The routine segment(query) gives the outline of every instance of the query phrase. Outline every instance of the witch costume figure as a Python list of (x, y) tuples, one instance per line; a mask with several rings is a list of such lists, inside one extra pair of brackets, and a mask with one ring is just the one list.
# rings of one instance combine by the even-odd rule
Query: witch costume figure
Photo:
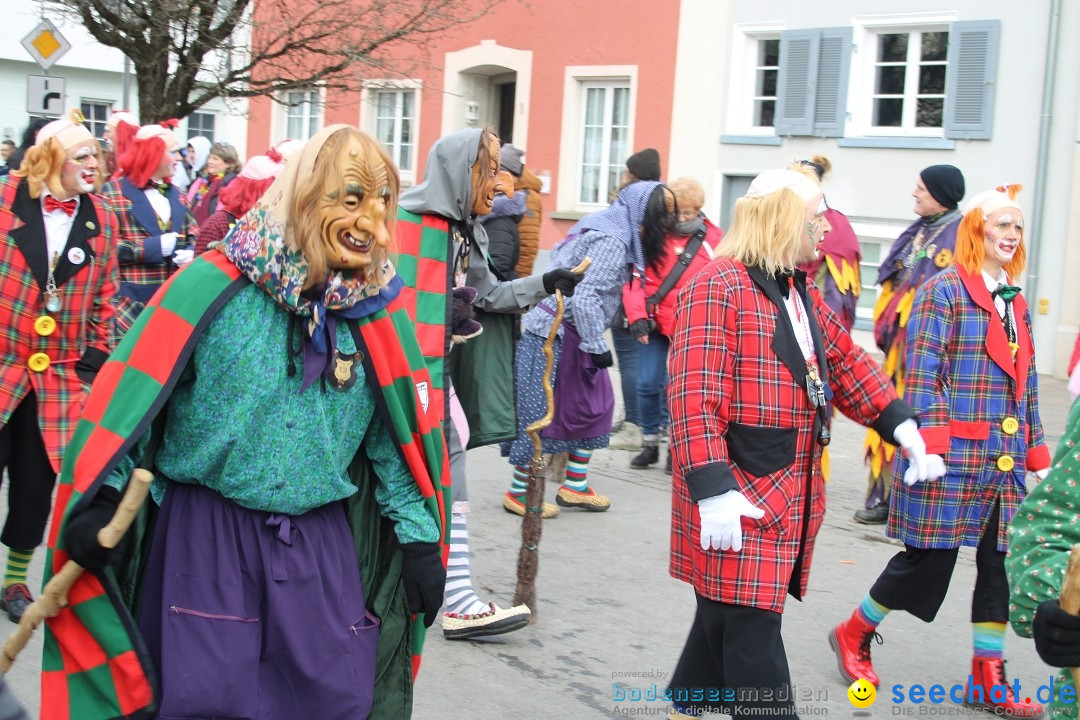
[[(154, 297), (100, 373), (66, 458), (55, 508), (47, 576), (71, 558), (87, 569), (69, 596), (71, 605), (48, 623), (42, 674), (43, 717), (100, 718), (409, 718), (413, 678), (424, 633), (441, 603), (445, 575), (443, 483), (449, 481), (441, 426), (427, 399), (430, 379), (408, 317), (398, 303), (402, 285), (387, 257), (388, 220), (396, 210), (398, 178), (390, 159), (373, 139), (348, 125), (333, 125), (316, 134), (220, 247), (197, 258)], [(115, 558), (97, 543), (97, 532), (111, 517), (127, 479), (136, 467), (155, 473), (148, 510)]]

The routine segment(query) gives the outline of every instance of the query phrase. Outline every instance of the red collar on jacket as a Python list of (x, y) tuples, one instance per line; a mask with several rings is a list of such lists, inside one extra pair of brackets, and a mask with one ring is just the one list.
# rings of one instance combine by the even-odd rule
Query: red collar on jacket
[(1016, 400), (1021, 401), (1025, 390), (1027, 373), (1033, 356), (1033, 348), (1026, 319), (1028, 306), (1022, 294), (1016, 296), (1012, 304), (1016, 325), (1016, 332), (1018, 348), (1014, 362), (1003, 324), (980, 272), (971, 274), (957, 264), (957, 271), (973, 301), (982, 309), (990, 315), (988, 335), (984, 343), (988, 354), (1014, 381)]

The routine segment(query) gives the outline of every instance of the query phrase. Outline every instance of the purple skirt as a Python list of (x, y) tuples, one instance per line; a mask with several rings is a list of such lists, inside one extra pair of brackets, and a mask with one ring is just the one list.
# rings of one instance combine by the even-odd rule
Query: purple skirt
[(199, 485), (170, 483), (158, 517), (144, 581), (138, 624), (159, 674), (159, 719), (166, 720), (209, 718), (267, 720), (286, 717), (355, 720), (367, 717), (373, 698), (378, 619), (366, 611), (354, 543), (341, 502), (293, 516), (248, 510)]

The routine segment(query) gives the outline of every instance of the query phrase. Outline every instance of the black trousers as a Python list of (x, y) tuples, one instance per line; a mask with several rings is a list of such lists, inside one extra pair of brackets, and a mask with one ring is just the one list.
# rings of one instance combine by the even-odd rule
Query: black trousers
[(696, 612), (691, 630), (669, 686), (672, 699), (680, 708), (694, 712), (708, 711), (730, 714), (736, 719), (764, 708), (769, 717), (797, 719), (786, 654), (781, 634), (782, 615), (769, 610), (717, 602), (698, 595)]
[[(907, 546), (906, 550), (894, 556), (869, 591), (871, 599), (892, 610), (903, 610), (928, 623), (935, 618), (946, 595), (958, 554), (959, 549), (924, 549)], [(1008, 622), (1008, 582), (1004, 564), (1006, 553), (996, 549), (1000, 520), (1000, 504), (997, 504), (976, 550), (977, 577), (972, 598), (971, 622)]]
[(0, 539), (2, 545), (20, 550), (30, 550), (41, 544), (52, 507), (52, 493), (57, 477), (51, 465), (38, 422), (36, 394), (32, 390), (16, 408), (6, 424), (0, 430), (0, 470), (6, 469), (8, 476), (8, 514)]

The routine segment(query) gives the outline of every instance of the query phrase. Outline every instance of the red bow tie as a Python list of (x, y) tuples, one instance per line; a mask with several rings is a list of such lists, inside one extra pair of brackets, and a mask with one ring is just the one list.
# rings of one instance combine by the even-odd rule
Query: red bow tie
[(45, 212), (52, 212), (56, 210), (63, 210), (69, 217), (74, 215), (78, 201), (74, 198), (66, 201), (58, 201), (53, 196), (49, 195), (44, 198), (44, 208)]

